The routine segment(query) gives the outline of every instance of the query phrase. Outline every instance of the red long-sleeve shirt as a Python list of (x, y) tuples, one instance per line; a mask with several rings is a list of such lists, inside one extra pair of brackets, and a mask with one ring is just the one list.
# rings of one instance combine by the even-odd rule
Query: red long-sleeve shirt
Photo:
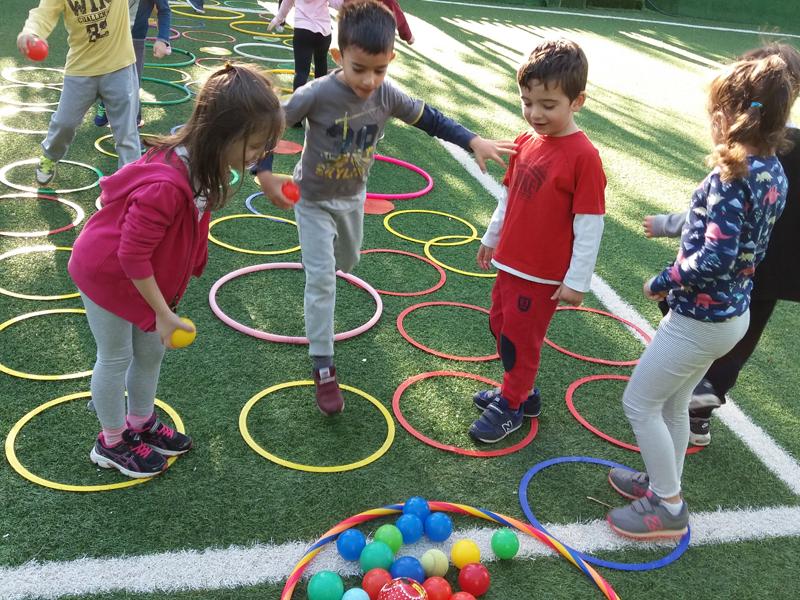
[(397, 1), (398, 0), (381, 0), (394, 14), (397, 24), (398, 34), (403, 41), (408, 42), (413, 38), (413, 35), (404, 14)]

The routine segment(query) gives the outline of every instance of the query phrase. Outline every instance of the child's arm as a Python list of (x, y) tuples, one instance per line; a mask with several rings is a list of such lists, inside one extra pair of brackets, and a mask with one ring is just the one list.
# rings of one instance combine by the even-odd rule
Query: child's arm
[(414, 40), (414, 37), (411, 31), (406, 18), (397, 0), (381, 0), (392, 12), (394, 14), (397, 25), (397, 30), (401, 39), (409, 44), (413, 44)]
[(25, 55), (28, 44), (33, 41), (35, 37), (46, 39), (52, 31), (64, 9), (64, 4), (63, 0), (40, 0), (39, 6), (30, 10), (28, 18), (17, 38), (17, 45), (20, 52)]
[(272, 31), (277, 25), (284, 23), (289, 11), (295, 5), (295, 0), (282, 0), (278, 13), (275, 16), (270, 22), (268, 26), (268, 31)]
[(643, 225), (645, 236), (649, 238), (656, 237), (679, 237), (687, 217), (688, 211), (668, 214), (649, 215), (644, 218)]
[(170, 309), (159, 288), (156, 282), (155, 277), (151, 276), (143, 279), (131, 279), (133, 284), (147, 303), (155, 313), (156, 319), (156, 330), (159, 334), (162, 344), (169, 348), (173, 348), (171, 342), (171, 338), (174, 331), (179, 328), (188, 331), (193, 331), (194, 328), (180, 320), (177, 314)]
[[(171, 13), (171, 9), (167, 0), (156, 0), (157, 20), (157, 29), (158, 27), (157, 39), (154, 43), (153, 50), (153, 54), (155, 58), (160, 58), (171, 54), (172, 51), (170, 41)], [(144, 4), (146, 0), (141, 0)]]
[(486, 231), (481, 240), (481, 244), (477, 256), (477, 262), (480, 268), (487, 270), (490, 268), (494, 250), (499, 242), (501, 230), (504, 222), (507, 204), (507, 193), (499, 199)]
[(603, 214), (575, 214), (573, 222), (573, 230), (574, 238), (570, 265), (562, 283), (551, 299), (558, 300), (577, 307), (582, 303), (585, 293), (589, 291), (604, 228)]

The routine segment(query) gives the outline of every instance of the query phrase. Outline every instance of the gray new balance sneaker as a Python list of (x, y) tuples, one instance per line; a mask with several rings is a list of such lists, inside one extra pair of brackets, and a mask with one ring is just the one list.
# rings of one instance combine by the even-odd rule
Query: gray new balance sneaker
[(623, 536), (641, 540), (662, 539), (677, 539), (687, 533), (689, 515), (686, 501), (677, 515), (672, 515), (663, 505), (663, 501), (649, 490), (645, 496), (636, 500), (626, 507), (614, 509), (608, 513), (607, 519), (613, 531)]
[(609, 472), (608, 479), (609, 483), (614, 490), (624, 497), (633, 500), (644, 497), (649, 489), (649, 477), (647, 473), (631, 471), (620, 468), (612, 468)]

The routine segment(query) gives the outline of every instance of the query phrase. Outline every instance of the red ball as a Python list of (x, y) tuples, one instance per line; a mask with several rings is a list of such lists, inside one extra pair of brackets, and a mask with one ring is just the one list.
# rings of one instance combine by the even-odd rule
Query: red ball
[(450, 597), (450, 600), (476, 600), (475, 596), (468, 592), (463, 591), (459, 591)]
[(434, 576), (424, 580), (423, 587), (428, 595), (428, 600), (450, 600), (452, 595), (452, 590), (448, 580), (438, 576)]
[(464, 566), (461, 570), (458, 577), (458, 583), (461, 589), (477, 597), (483, 595), (490, 588), (490, 576), (488, 571), (484, 565), (479, 563), (472, 563)]
[(37, 38), (27, 44), (26, 53), (27, 57), (35, 61), (42, 61), (48, 56), (49, 48), (45, 39)]
[(393, 580), (390, 574), (386, 569), (374, 568), (367, 572), (362, 579), (362, 587), (371, 600), (377, 600), (380, 592), (384, 585)]
[(299, 202), (300, 194), (299, 188), (292, 180), (288, 180), (282, 184), (281, 189), (282, 193), (287, 199), (293, 203)]
[(413, 580), (408, 578), (395, 578), (383, 586), (378, 595), (378, 600), (428, 600), (428, 596), (426, 591), (420, 584)]

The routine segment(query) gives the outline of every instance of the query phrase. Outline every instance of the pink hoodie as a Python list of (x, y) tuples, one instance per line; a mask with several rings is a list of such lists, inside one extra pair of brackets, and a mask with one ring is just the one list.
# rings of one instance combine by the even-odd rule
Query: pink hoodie
[(68, 266), (69, 273), (80, 290), (100, 306), (146, 331), (155, 329), (155, 314), (130, 280), (143, 279), (153, 275), (167, 303), (174, 309), (184, 292), (192, 275), (199, 276), (205, 267), (208, 254), (208, 233), (210, 213), (206, 210), (200, 218), (184, 164), (176, 155), (167, 160), (164, 154), (148, 154), (100, 181), (102, 209), (91, 217), (76, 240)]

